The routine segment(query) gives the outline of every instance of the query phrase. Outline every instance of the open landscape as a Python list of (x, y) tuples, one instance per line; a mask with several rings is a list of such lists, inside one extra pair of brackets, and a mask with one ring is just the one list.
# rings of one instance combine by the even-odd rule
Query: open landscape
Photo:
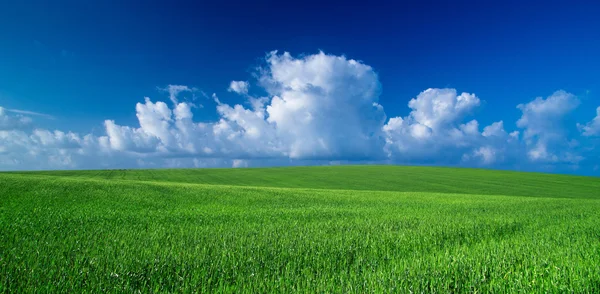
[(0, 294), (7, 293), (594, 293), (600, 294), (600, 40), (600, 0), (574, 4), (564, 1), (404, 1), (159, 1), (0, 1), (0, 43)]
[(416, 293), (483, 292), (599, 292), (600, 285), (600, 178), (473, 169), (396, 166), (338, 166), (235, 169), (187, 169), (23, 172), (0, 173), (0, 292), (220, 292), (235, 293), (412, 292)]

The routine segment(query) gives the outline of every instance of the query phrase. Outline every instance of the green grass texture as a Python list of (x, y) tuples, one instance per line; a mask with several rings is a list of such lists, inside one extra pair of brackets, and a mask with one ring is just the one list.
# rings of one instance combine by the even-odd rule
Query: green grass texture
[(600, 178), (473, 169), (395, 166), (336, 166), (332, 167), (296, 167), (241, 169), (184, 169), (26, 172), (0, 173), (0, 292), (5, 293), (299, 293), (556, 293), (600, 293)]

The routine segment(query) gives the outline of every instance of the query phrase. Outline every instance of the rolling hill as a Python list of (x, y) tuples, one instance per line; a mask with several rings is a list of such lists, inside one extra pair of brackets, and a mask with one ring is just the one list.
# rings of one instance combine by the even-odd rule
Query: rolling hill
[(192, 169), (22, 172), (0, 173), (0, 292), (225, 292), (229, 293), (292, 292), (594, 292), (600, 291), (600, 178), (470, 169), (386, 166), (337, 166), (333, 167), (296, 167), (249, 169)]

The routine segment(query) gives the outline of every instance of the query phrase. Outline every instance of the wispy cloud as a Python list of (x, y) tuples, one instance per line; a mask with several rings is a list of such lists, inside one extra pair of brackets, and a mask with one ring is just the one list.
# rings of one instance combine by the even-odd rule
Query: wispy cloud
[(35, 116), (41, 117), (49, 119), (55, 119), (55, 117), (51, 115), (42, 113), (24, 110), (14, 109), (5, 109), (6, 111), (19, 114)]

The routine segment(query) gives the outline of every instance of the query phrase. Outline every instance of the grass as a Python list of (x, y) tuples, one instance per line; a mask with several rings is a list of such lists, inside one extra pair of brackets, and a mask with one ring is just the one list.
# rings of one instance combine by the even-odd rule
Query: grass
[(467, 169), (379, 166), (343, 166), (257, 169), (139, 170), (0, 173), (0, 292), (226, 292), (230, 293), (401, 292), (578, 292), (600, 292), (600, 178)]

